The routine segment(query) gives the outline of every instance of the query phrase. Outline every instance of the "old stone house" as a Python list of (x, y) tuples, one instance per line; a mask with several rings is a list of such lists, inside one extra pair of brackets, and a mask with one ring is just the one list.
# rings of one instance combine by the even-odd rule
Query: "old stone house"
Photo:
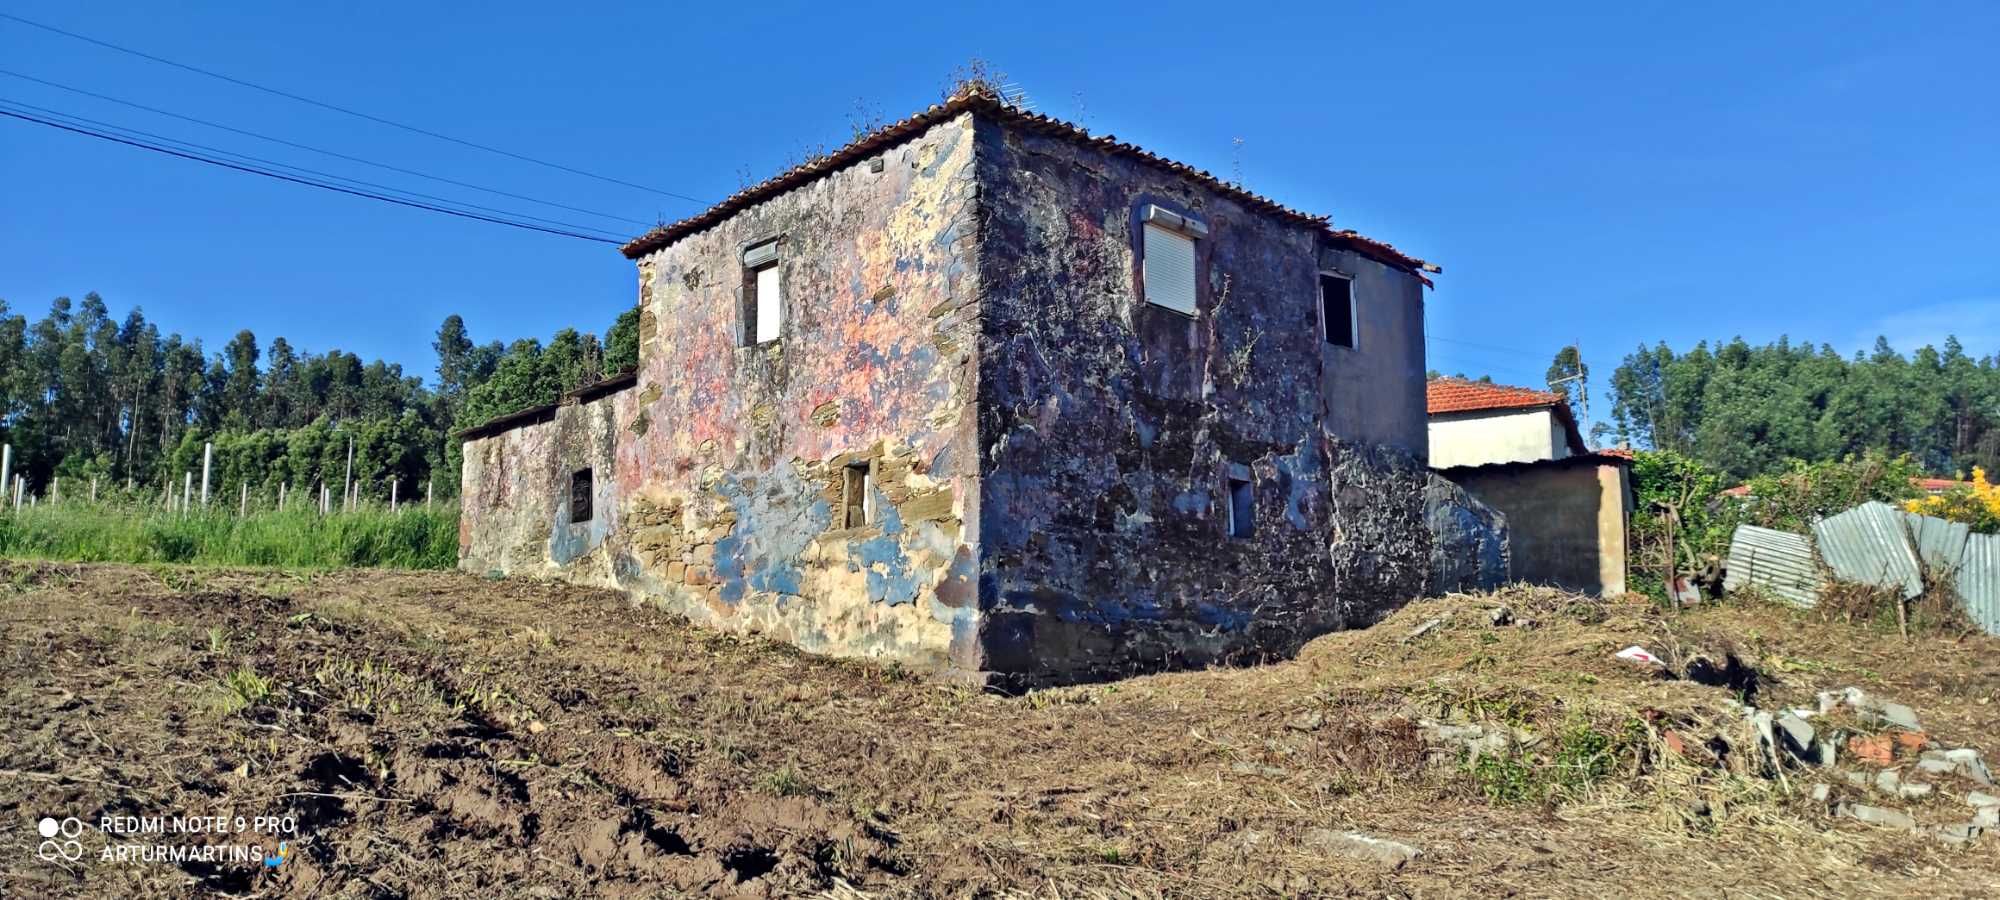
[(1421, 510), (1425, 466), (1423, 291), (1435, 266), (1204, 173), (971, 89), (625, 245), (638, 267), (641, 351), (637, 372), (464, 433), (462, 568), (615, 586), (717, 627), (775, 637), (816, 653), (881, 658), (989, 684), (1034, 685), (1288, 654), (1313, 635), (1366, 623), (1422, 591), (1430, 545)]
[(1441, 475), (1505, 517), (1512, 580), (1553, 585), (1590, 593), (1617, 594), (1625, 591), (1628, 532), (1632, 500), (1629, 476), (1630, 456), (1616, 451), (1591, 451), (1564, 396), (1550, 391), (1446, 378), (1427, 383), (1430, 459)]

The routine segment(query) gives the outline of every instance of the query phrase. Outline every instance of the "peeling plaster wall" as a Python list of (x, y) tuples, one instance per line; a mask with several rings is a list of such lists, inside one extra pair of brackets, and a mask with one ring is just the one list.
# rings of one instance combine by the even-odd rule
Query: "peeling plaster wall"
[[(997, 680), (1029, 684), (1287, 654), (1318, 633), (1367, 623), (1423, 590), (1430, 546), (1423, 510), (1425, 437), (1421, 289), (1416, 279), (1359, 256), (1324, 248), (1316, 230), (1257, 213), (1156, 167), (1011, 125), (980, 120), (978, 166), (986, 200), (979, 261), (985, 316), (981, 335), (979, 444), (986, 468), (981, 483), (980, 634), (988, 669)], [(1205, 219), (1210, 235), (1196, 244), (1198, 316), (1191, 319), (1139, 300), (1138, 209), (1149, 202)], [(1318, 276), (1323, 266), (1353, 275), (1361, 322), (1359, 351), (1326, 347), (1317, 327)], [(1229, 538), (1221, 510), (1230, 473), (1247, 474), (1255, 487), (1254, 536)]]
[[(766, 634), (816, 653), (884, 658), (999, 685), (1024, 686), (1287, 654), (1320, 632), (1365, 624), (1422, 590), (1431, 552), (1423, 505), (1425, 439), (1421, 289), (1416, 278), (1328, 245), (1317, 229), (1274, 218), (1146, 164), (968, 113), (869, 159), (774, 197), (639, 259), (640, 367), (633, 388), (467, 445), (464, 568), (611, 584), (715, 627)], [(1200, 315), (1191, 319), (1138, 302), (1137, 214), (1148, 201), (1202, 216)], [(742, 252), (775, 237), (779, 241), (785, 327), (780, 341), (746, 347)], [(1361, 348), (1328, 348), (1317, 329), (1319, 273), (1326, 269), (1354, 278)], [(585, 527), (566, 523), (567, 475), (582, 459), (596, 467), (600, 515)], [(867, 467), (877, 516), (861, 527), (843, 527), (843, 478), (850, 465)], [(1221, 514), (1232, 474), (1254, 482), (1253, 536), (1229, 538)]]
[[(613, 584), (716, 628), (761, 633), (816, 653), (890, 658), (924, 668), (974, 672), (980, 668), (976, 642), (978, 463), (974, 411), (978, 306), (974, 264), (973, 134), (970, 115), (940, 125), (869, 160), (773, 198), (639, 259), (640, 363), (636, 386), (598, 404), (468, 445), (464, 568)], [(780, 340), (746, 347), (742, 255), (747, 246), (778, 238), (784, 327)], [(600, 522), (586, 533), (554, 523), (564, 504), (573, 445), (602, 459)], [(838, 520), (847, 465), (867, 467), (877, 517), (857, 528)]]
[[(632, 394), (626, 391), (584, 403), (558, 406), (552, 419), (465, 443), (461, 482), (460, 568), (470, 572), (563, 577), (582, 582), (616, 586), (612, 539), (618, 528), (619, 488), (617, 448), (621, 423), (630, 419)], [(569, 504), (572, 474), (586, 468), (592, 470), (594, 516), (586, 522), (572, 523)]]

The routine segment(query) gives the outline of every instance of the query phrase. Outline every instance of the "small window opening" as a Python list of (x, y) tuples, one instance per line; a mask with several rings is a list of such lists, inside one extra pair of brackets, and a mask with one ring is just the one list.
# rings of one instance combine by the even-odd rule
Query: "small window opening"
[(842, 528), (855, 528), (872, 523), (875, 519), (875, 503), (870, 483), (868, 463), (855, 463), (845, 467), (843, 481)]
[(569, 499), (570, 523), (590, 522), (594, 516), (593, 504), (594, 484), (592, 469), (586, 468), (573, 472), (570, 484)]
[(1236, 538), (1246, 538), (1254, 535), (1254, 488), (1252, 482), (1246, 479), (1232, 477), (1228, 481), (1228, 506), (1227, 529), (1230, 536)]
[(743, 259), (744, 337), (746, 345), (756, 345), (779, 339), (783, 330), (783, 293), (776, 240), (758, 245), (745, 252)]
[(1350, 348), (1355, 347), (1355, 316), (1351, 280), (1337, 275), (1323, 273), (1320, 277), (1321, 313), (1324, 340), (1327, 344)]

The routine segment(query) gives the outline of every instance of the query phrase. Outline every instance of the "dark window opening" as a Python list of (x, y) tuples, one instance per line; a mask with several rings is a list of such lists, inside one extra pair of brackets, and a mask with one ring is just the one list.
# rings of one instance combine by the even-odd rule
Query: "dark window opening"
[(1231, 477), (1228, 482), (1228, 532), (1231, 537), (1240, 538), (1251, 537), (1254, 533), (1254, 489), (1251, 481)]
[(845, 466), (843, 482), (841, 528), (855, 528), (868, 524), (873, 518), (873, 501), (870, 495), (869, 468), (866, 462)]
[(590, 521), (594, 517), (593, 502), (593, 488), (594, 482), (592, 470), (586, 467), (573, 473), (570, 484), (569, 505), (571, 523), (582, 523)]
[(1320, 277), (1321, 311), (1324, 338), (1327, 344), (1351, 348), (1355, 347), (1355, 318), (1351, 279), (1323, 273)]

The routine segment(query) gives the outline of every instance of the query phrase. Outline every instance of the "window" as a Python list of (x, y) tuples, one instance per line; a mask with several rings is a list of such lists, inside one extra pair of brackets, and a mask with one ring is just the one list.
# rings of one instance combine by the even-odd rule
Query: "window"
[(1325, 342), (1331, 345), (1352, 348), (1356, 347), (1356, 320), (1351, 279), (1337, 274), (1323, 273), (1319, 277), (1320, 288), (1322, 331)]
[(593, 506), (593, 473), (590, 468), (575, 471), (571, 478), (569, 496), (569, 519), (572, 524), (592, 521), (594, 513)]
[(1208, 229), (1200, 220), (1172, 212), (1150, 204), (1142, 210), (1142, 229), (1141, 264), (1144, 298), (1147, 303), (1192, 316), (1196, 314), (1196, 240), (1206, 236)]
[(857, 528), (875, 521), (875, 503), (871, 489), (868, 463), (854, 463), (845, 467), (843, 484), (841, 528)]
[(1236, 538), (1246, 538), (1254, 535), (1254, 488), (1252, 482), (1246, 478), (1231, 477), (1228, 481), (1228, 512), (1226, 525), (1229, 536)]
[(746, 345), (756, 345), (779, 339), (783, 329), (783, 294), (780, 274), (777, 240), (773, 239), (754, 246), (745, 252), (743, 288)]

